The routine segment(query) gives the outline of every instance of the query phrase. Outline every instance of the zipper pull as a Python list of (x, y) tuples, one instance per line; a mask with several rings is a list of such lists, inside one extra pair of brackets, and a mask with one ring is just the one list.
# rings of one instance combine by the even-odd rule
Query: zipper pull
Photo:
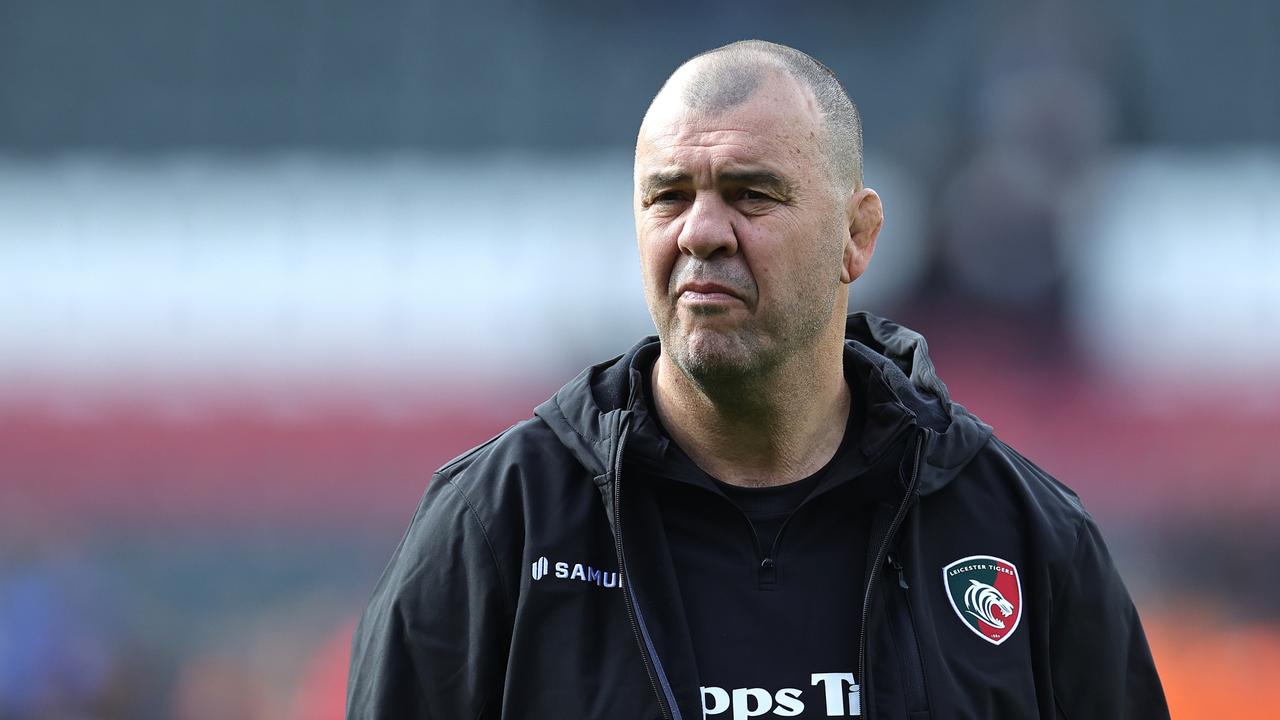
[(886, 555), (886, 564), (896, 572), (898, 577), (898, 583), (899, 587), (905, 590), (910, 587), (905, 578), (904, 567), (892, 554)]

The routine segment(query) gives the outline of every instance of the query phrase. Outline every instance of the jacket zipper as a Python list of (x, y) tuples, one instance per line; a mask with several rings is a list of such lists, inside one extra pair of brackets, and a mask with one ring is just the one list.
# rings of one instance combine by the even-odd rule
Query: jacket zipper
[[(759, 534), (756, 529), (754, 523), (748, 515), (735, 506), (741, 516), (748, 526), (751, 533), (756, 551), (757, 567), (757, 584), (772, 584), (776, 582), (776, 564), (775, 560), (777, 543), (776, 538), (768, 554), (765, 554), (760, 541)], [(785, 528), (785, 519), (782, 527)]]
[(905, 578), (905, 568), (894, 554), (890, 553), (886, 558), (886, 563), (897, 575), (899, 587), (904, 591), (900, 602), (894, 602), (891, 610), (896, 631), (896, 640), (905, 647), (899, 648), (900, 660), (902, 665), (904, 689), (909, 714), (928, 710), (927, 697), (924, 686), (924, 668), (911, 617), (909, 586)]
[(629, 418), (624, 416), (618, 438), (613, 471), (613, 506), (616, 528), (615, 545), (625, 604), (629, 620), (649, 678), (652, 690), (657, 699), (664, 720), (673, 720), (672, 710), (668, 705), (666, 696), (659, 690), (658, 675), (655, 658), (651, 657), (649, 651), (649, 643), (641, 629), (640, 612), (633, 599), (629, 573), (625, 570), (622, 527), (622, 516), (620, 510), (621, 485), (620, 481), (623, 452), (629, 431)]
[(929, 431), (923, 427), (916, 445), (912, 474), (905, 494), (879, 546), (868, 575), (862, 610), (859, 644), (857, 681), (862, 687), (863, 707), (870, 712), (873, 706), (870, 689), (866, 681), (866, 648), (869, 617), (876, 579), (881, 573), (880, 569), (885, 561), (889, 546), (904, 518), (918, 482), (923, 445)]

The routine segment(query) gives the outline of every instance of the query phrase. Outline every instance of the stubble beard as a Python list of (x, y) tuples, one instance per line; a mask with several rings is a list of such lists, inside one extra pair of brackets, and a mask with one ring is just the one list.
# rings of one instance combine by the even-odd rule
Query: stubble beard
[[(837, 281), (823, 282), (821, 269), (815, 266), (801, 276), (811, 279), (784, 307), (760, 308), (754, 280), (749, 274), (735, 273), (726, 266), (702, 275), (741, 289), (751, 285), (750, 318), (726, 328), (717, 324), (713, 315), (721, 311), (686, 308), (683, 318), (678, 298), (670, 301), (662, 323), (656, 323), (664, 353), (689, 381), (707, 396), (736, 401), (754, 389), (766, 389), (779, 380), (795, 380), (800, 378), (778, 378), (778, 370), (797, 356), (815, 353), (832, 321), (837, 300), (844, 293), (843, 311), (847, 311), (847, 289)], [(681, 268), (677, 268), (668, 282), (668, 287), (675, 288)], [(843, 230), (833, 227), (828, 234), (834, 236)], [(841, 311), (840, 335), (843, 336), (843, 315)]]
[(748, 387), (768, 375), (770, 370), (777, 365), (777, 349), (761, 336), (757, 328), (742, 326), (730, 329), (699, 327), (687, 330), (677, 318), (669, 330), (663, 344), (673, 362), (690, 381), (709, 395)]
[(708, 396), (741, 401), (740, 395), (775, 383), (778, 369), (798, 353), (802, 353), (816, 345), (824, 331), (829, 317), (829, 305), (800, 303), (771, 318), (754, 318), (730, 328), (699, 324), (694, 313), (692, 327), (687, 327), (677, 311), (660, 333), (665, 353), (690, 382)]

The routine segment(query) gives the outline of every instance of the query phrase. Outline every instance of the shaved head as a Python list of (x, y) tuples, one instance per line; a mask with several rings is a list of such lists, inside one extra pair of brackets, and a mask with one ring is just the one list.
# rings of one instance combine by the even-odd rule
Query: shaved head
[[(632, 201), (645, 298), (662, 347), (651, 378), (659, 414), (678, 406), (689, 409), (691, 418), (707, 410), (741, 415), (742, 423), (722, 428), (725, 438), (757, 432), (756, 419), (787, 403), (846, 396), (843, 369), (849, 288), (867, 269), (884, 216), (878, 193), (861, 184), (861, 131), (856, 110), (835, 76), (817, 61), (791, 48), (755, 40), (724, 46), (691, 59), (676, 69), (650, 104), (636, 139)], [(832, 421), (847, 419), (847, 407), (828, 406)], [(843, 424), (833, 422), (832, 448), (839, 444)], [(776, 443), (778, 436), (772, 433), (758, 444)], [(747, 476), (759, 470), (748, 461)]]
[(760, 40), (747, 40), (733, 43), (700, 54), (683, 63), (666, 82), (653, 101), (667, 93), (678, 92), (683, 105), (693, 111), (716, 115), (738, 106), (753, 96), (771, 77), (781, 74), (793, 80), (811, 96), (815, 112), (821, 116), (825, 136), (822, 145), (828, 171), (833, 182), (846, 193), (862, 188), (862, 128), (857, 109), (838, 79), (830, 69), (807, 54), (790, 47)]

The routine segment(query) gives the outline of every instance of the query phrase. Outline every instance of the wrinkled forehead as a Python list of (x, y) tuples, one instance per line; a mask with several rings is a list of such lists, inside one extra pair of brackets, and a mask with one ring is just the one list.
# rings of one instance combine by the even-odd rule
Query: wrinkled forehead
[(652, 103), (639, 132), (636, 150), (636, 175), (656, 167), (676, 166), (705, 159), (786, 166), (809, 165), (819, 161), (823, 129), (819, 112), (811, 93), (790, 78), (779, 74), (771, 75), (752, 89), (747, 97), (726, 107), (691, 104), (685, 83), (689, 81), (677, 74)]

